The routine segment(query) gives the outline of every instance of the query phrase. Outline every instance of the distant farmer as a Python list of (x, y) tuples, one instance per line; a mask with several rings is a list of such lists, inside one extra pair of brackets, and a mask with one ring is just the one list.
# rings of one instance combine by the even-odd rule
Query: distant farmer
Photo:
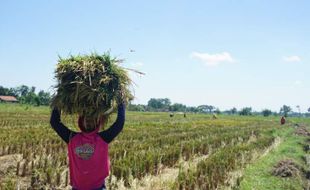
[(70, 184), (73, 190), (106, 190), (105, 179), (109, 174), (109, 167), (110, 169), (108, 151), (109, 143), (122, 131), (125, 120), (125, 105), (122, 103), (118, 105), (118, 113), (117, 118), (113, 125), (109, 129), (99, 132), (100, 127), (104, 124), (104, 118), (102, 117), (96, 121), (83, 116), (79, 116), (78, 121), (78, 125), (81, 131), (82, 132), (74, 132), (67, 128), (61, 121), (61, 112), (56, 108), (53, 109), (50, 120), (50, 123), (52, 127), (56, 132), (68, 145), (68, 151), (70, 175)]
[(215, 114), (213, 114), (212, 117), (212, 119), (217, 119), (217, 115)]
[(286, 121), (285, 117), (283, 116), (282, 116), (280, 121), (281, 125), (284, 125)]

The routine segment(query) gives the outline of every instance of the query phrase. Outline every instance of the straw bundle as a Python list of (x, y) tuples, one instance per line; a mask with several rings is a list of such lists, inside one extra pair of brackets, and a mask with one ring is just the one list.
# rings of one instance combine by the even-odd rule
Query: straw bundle
[(120, 60), (111, 57), (109, 53), (104, 53), (102, 56), (97, 54), (72, 56), (66, 59), (61, 58), (59, 59), (55, 73), (55, 77), (57, 81), (56, 89), (57, 91), (52, 100), (51, 105), (59, 108), (66, 114), (76, 114), (97, 119), (101, 116), (105, 116), (109, 115), (119, 102), (127, 102), (133, 99), (133, 96), (129, 89), (131, 82), (127, 72), (123, 67), (119, 66)]

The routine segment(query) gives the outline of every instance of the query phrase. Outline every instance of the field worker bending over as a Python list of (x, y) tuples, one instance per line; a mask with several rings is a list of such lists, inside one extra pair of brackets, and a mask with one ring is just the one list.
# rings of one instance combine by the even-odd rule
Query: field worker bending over
[(118, 105), (118, 110), (117, 119), (111, 127), (105, 131), (99, 132), (100, 126), (103, 125), (103, 119), (99, 119), (99, 121), (94, 121), (84, 117), (80, 116), (78, 120), (78, 125), (82, 132), (74, 132), (67, 128), (61, 121), (61, 112), (56, 108), (53, 109), (50, 120), (50, 123), (52, 127), (56, 132), (68, 145), (69, 166), (70, 176), (70, 184), (73, 190), (106, 190), (105, 179), (109, 174), (110, 165), (109, 161), (108, 150), (109, 143), (122, 131), (125, 120), (125, 105), (122, 103)]
[(286, 121), (285, 117), (283, 116), (282, 116), (280, 121), (281, 125), (284, 125)]

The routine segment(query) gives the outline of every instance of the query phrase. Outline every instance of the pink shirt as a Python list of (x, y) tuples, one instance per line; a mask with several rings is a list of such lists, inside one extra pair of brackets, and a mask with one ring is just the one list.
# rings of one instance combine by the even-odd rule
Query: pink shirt
[(69, 142), (68, 147), (69, 165), (70, 173), (70, 185), (74, 188), (81, 190), (89, 190), (99, 188), (104, 184), (105, 179), (109, 174), (109, 170), (110, 166), (108, 152), (108, 145), (98, 134), (99, 127), (98, 129), (90, 133), (79, 133), (74, 136)]

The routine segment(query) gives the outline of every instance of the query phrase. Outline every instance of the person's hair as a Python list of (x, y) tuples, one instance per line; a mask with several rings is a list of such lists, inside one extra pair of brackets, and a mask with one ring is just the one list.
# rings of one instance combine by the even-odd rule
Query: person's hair
[(84, 132), (88, 133), (93, 131), (99, 127), (105, 124), (107, 119), (107, 118), (103, 116), (98, 119), (89, 117), (81, 116), (79, 116), (78, 123), (78, 125), (82, 132)]

